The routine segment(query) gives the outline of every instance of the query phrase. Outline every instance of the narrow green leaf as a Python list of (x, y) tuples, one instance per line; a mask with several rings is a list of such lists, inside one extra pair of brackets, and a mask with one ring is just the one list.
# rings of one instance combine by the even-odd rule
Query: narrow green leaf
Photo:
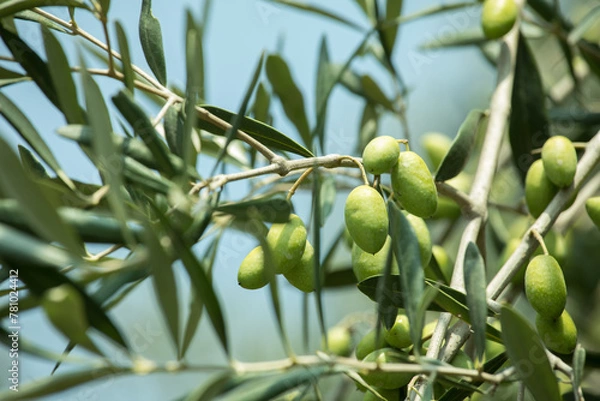
[(316, 382), (322, 377), (334, 373), (329, 366), (319, 366), (317, 367), (292, 369), (280, 374), (271, 375), (264, 378), (259, 377), (246, 383), (238, 387), (221, 398), (222, 401), (259, 401), (270, 400), (287, 391), (301, 385)]
[(472, 326), (475, 345), (475, 355), (479, 363), (483, 362), (486, 345), (485, 340), (486, 321), (487, 315), (486, 284), (485, 266), (484, 261), (475, 243), (470, 242), (467, 247), (465, 254), (464, 267), (464, 276), (466, 292), (467, 304), (469, 308), (469, 316)]
[(302, 139), (305, 146), (312, 149), (312, 140), (309, 125), (306, 114), (303, 95), (292, 77), (291, 72), (285, 60), (279, 55), (272, 54), (267, 57), (266, 64), (266, 70), (267, 76), (275, 94), (280, 100), (286, 115), (296, 128)]
[(15, 19), (21, 19), (27, 21), (35, 22), (39, 24), (47, 27), (61, 33), (67, 33), (68, 31), (63, 27), (57, 23), (48, 18), (37, 13), (31, 10), (26, 10), (16, 13), (14, 16)]
[(179, 316), (178, 291), (171, 259), (166, 253), (156, 232), (148, 225), (144, 231), (144, 244), (146, 245), (149, 255), (148, 259), (152, 272), (152, 280), (154, 291), (168, 329), (172, 341), (178, 354), (180, 349), (179, 334)]
[(2, 137), (0, 137), (0, 167), (11, 174), (0, 174), (0, 188), (3, 193), (17, 200), (23, 207), (23, 214), (29, 225), (39, 236), (50, 242), (56, 241), (64, 245), (72, 252), (83, 255), (84, 250), (81, 242), (71, 227), (65, 225), (55, 208), (46, 197), (42, 190), (30, 179), (21, 166), (19, 160)]
[[(191, 84), (195, 85), (195, 89), (200, 100), (203, 101), (206, 97), (205, 70), (204, 50), (203, 45), (204, 33), (205, 27), (195, 21), (190, 11), (188, 9), (187, 16), (187, 29), (188, 41), (186, 50), (188, 54), (187, 69), (188, 92), (190, 83)], [(205, 1), (205, 7), (209, 7), (210, 1)], [(193, 34), (193, 39), (191, 42), (189, 35)]]
[(176, 170), (169, 157), (169, 151), (165, 143), (142, 108), (138, 105), (127, 91), (121, 90), (118, 94), (112, 97), (112, 101), (134, 130), (135, 134), (141, 138), (154, 157), (159, 170), (164, 173), (167, 177), (171, 177), (175, 175)]
[(368, 18), (372, 23), (376, 22), (376, 20), (374, 10), (374, 1), (376, 0), (355, 0), (355, 1), (363, 11), (363, 12)]
[[(144, 142), (136, 138), (126, 138), (117, 135), (113, 135), (113, 140), (118, 152), (128, 156), (147, 167), (153, 169), (159, 168), (153, 155)], [(77, 142), (84, 147), (92, 147), (93, 132), (89, 126), (77, 125), (68, 125), (58, 128), (57, 133), (64, 137)], [(168, 157), (174, 168), (178, 170), (183, 169), (184, 164), (182, 159), (169, 151)], [(198, 179), (200, 178), (196, 170), (192, 168), (188, 168), (187, 172), (191, 176)]]
[(17, 13), (21, 11), (31, 9), (36, 7), (53, 6), (66, 6), (84, 8), (89, 9), (89, 6), (82, 0), (4, 0), (0, 5), (0, 19)]
[(504, 305), (501, 311), (500, 318), (502, 329), (502, 335), (508, 356), (517, 373), (535, 399), (547, 401), (557, 401), (561, 400), (558, 383), (546, 354), (545, 348), (537, 332), (526, 319), (510, 306)]
[[(380, 35), (382, 44), (387, 54), (391, 55), (393, 51), (396, 40), (398, 28), (398, 25), (396, 25), (381, 29)], [(401, 14), (403, 2), (402, 0), (386, 0), (386, 10), (385, 21), (392, 21), (399, 17)]]
[(262, 53), (256, 66), (250, 83), (246, 91), (238, 112), (233, 121), (230, 121), (231, 127), (226, 133), (226, 142), (220, 153), (212, 170), (211, 177), (215, 174), (219, 165), (227, 153), (227, 149), (232, 140), (234, 139), (245, 115), (251, 98), (260, 77), (262, 71), (264, 60), (264, 53)]
[(8, 30), (0, 23), (0, 35), (14, 58), (25, 71), (29, 77), (31, 77), (36, 84), (44, 94), (56, 107), (60, 109), (58, 98), (48, 67), (44, 61), (40, 58), (36, 52), (32, 49), (16, 34)]
[(169, 220), (151, 203), (159, 219), (161, 224), (167, 231), (168, 235), (171, 239), (176, 253), (181, 260), (195, 289), (196, 293), (200, 298), (205, 307), (211, 321), (214, 329), (225, 351), (229, 356), (229, 347), (225, 323), (220, 302), (217, 297), (211, 281), (207, 275), (206, 271), (203, 265), (192, 252), (182, 236), (176, 231)]
[(335, 179), (330, 175), (326, 175), (322, 181), (320, 198), (321, 206), (321, 213), (320, 226), (323, 227), (327, 218), (328, 218), (333, 210), (335, 204), (336, 196), (336, 188)]
[(320, 225), (322, 212), (321, 205), (321, 194), (322, 176), (318, 170), (312, 172), (313, 179), (312, 204), (312, 243), (314, 250), (314, 269), (313, 269), (315, 289), (315, 299), (320, 332), (327, 348), (329, 347), (327, 340), (325, 320), (325, 309), (323, 305), (323, 294), (322, 289), (323, 287), (321, 269), (321, 227)]
[(247, 375), (239, 376), (230, 371), (226, 371), (216, 375), (202, 383), (199, 387), (194, 390), (185, 397), (180, 399), (179, 401), (211, 401), (223, 394), (237, 387), (242, 384), (255, 379), (255, 377), (251, 375)]
[(477, 46), (482, 45), (488, 41), (481, 28), (453, 31), (447, 34), (435, 36), (436, 38), (423, 43), (419, 46), (423, 50), (443, 49), (447, 48), (477, 45)]
[(244, 221), (251, 220), (256, 220), (275, 223), (280, 223), (287, 222), (292, 211), (292, 206), (289, 200), (287, 200), (285, 195), (281, 193), (263, 195), (250, 199), (241, 201), (222, 204), (217, 207), (216, 211), (232, 215)]
[(288, 6), (297, 9), (318, 15), (322, 16), (342, 24), (355, 30), (361, 31), (365, 30), (361, 26), (349, 20), (334, 13), (319, 7), (301, 2), (296, 1), (292, 0), (268, 0), (268, 1)]
[(580, 345), (582, 344), (577, 344), (573, 356), (573, 390), (578, 391), (581, 387), (583, 379), (585, 363), (586, 359), (586, 350)]
[(30, 383), (20, 385), (18, 392), (8, 390), (0, 394), (0, 399), (8, 401), (40, 399), (43, 397), (73, 388), (80, 385), (98, 380), (104, 377), (121, 375), (128, 372), (128, 368), (122, 368), (111, 366), (105, 367), (91, 368), (57, 376), (50, 376), (46, 378), (39, 379)]
[(596, 27), (599, 22), (600, 14), (600, 6), (596, 6), (589, 10), (586, 14), (573, 30), (569, 34), (567, 40), (570, 45), (576, 44), (585, 34), (589, 30), (594, 27)]
[(111, 0), (98, 0), (101, 7), (102, 14), (105, 16), (108, 14), (110, 8), (111, 2)]
[(420, 347), (422, 329), (424, 322), (424, 315), (419, 315), (419, 306), (422, 300), (424, 291), (424, 275), (420, 260), (420, 254), (418, 242), (415, 234), (410, 223), (395, 203), (391, 201), (388, 204), (388, 212), (390, 220), (390, 233), (392, 241), (392, 248), (399, 266), (401, 280), (400, 281), (405, 310), (410, 323), (410, 332), (412, 341), (416, 348)]
[(521, 34), (517, 51), (514, 82), (511, 103), (511, 110), (509, 132), (509, 136), (513, 159), (515, 165), (523, 181), (533, 159), (530, 152), (536, 148), (540, 148), (549, 137), (549, 125), (545, 105), (546, 98), (541, 78), (533, 56), (524, 37)]
[(356, 277), (353, 272), (351, 267), (346, 268), (333, 271), (328, 271), (325, 275), (323, 283), (323, 288), (334, 288), (350, 286), (356, 286), (357, 282)]
[(10, 70), (4, 68), (0, 66), (0, 80), (17, 79), (26, 78), (23, 74)]
[(147, 63), (157, 79), (164, 86), (167, 81), (166, 66), (163, 45), (162, 31), (159, 20), (152, 14), (151, 6), (152, 0), (143, 0), (142, 3), (139, 24), (139, 35), (141, 44)]
[(370, 75), (365, 74), (361, 78), (361, 85), (364, 92), (366, 98), (378, 104), (380, 104), (389, 110), (393, 110), (394, 108), (393, 104), (387, 97), (383, 92), (377, 83), (373, 79)]
[(31, 178), (50, 179), (50, 177), (42, 164), (33, 154), (30, 150), (18, 144), (18, 149), (22, 164), (25, 170), (30, 176)]
[(435, 176), (435, 181), (446, 181), (458, 175), (462, 170), (466, 164), (473, 148), (480, 125), (485, 117), (485, 112), (481, 110), (471, 110), (464, 121), (461, 125), (456, 136), (453, 141), (450, 148), (439, 166)]
[(356, 148), (355, 153), (362, 154), (365, 146), (377, 135), (379, 114), (374, 106), (371, 102), (367, 101), (365, 104), (362, 115), (360, 124), (360, 128), (358, 134), (358, 139)]
[(329, 52), (325, 35), (322, 36), (318, 60), (315, 97), (316, 101), (316, 123), (312, 136), (318, 138), (321, 149), (324, 153), (325, 124), (326, 126), (327, 107), (329, 96), (335, 84), (335, 75), (330, 67)]
[[(309, 150), (288, 137), (281, 132), (270, 126), (257, 120), (245, 116), (241, 123), (240, 128), (255, 139), (268, 147), (290, 152), (306, 157), (312, 157), (315, 155)], [(231, 121), (235, 117), (235, 113), (215, 106), (203, 105), (201, 107), (216, 116), (226, 121)], [(200, 118), (197, 122), (199, 128), (217, 135), (224, 135), (226, 131)]]
[(115, 27), (119, 49), (121, 57), (122, 69), (124, 77), (124, 82), (127, 89), (133, 94), (135, 89), (134, 81), (135, 77), (132, 67), (130, 52), (127, 37), (124, 29), (121, 23), (118, 20), (115, 24)]
[(19, 270), (19, 278), (26, 283), (28, 290), (37, 297), (41, 297), (44, 292), (48, 289), (65, 283), (73, 286), (78, 289), (85, 302), (86, 312), (90, 325), (106, 335), (117, 343), (126, 347), (126, 343), (116, 327), (106, 315), (100, 306), (94, 301), (74, 282), (66, 276), (60, 273), (59, 270), (80, 262), (64, 250), (42, 242), (35, 238), (22, 233), (3, 224), (0, 224), (0, 258), (14, 268)]
[(130, 157), (126, 156), (123, 160), (123, 178), (129, 183), (140, 185), (141, 187), (167, 195), (171, 188), (175, 187), (174, 183), (166, 178), (156, 174), (148, 168)]
[(93, 132), (92, 145), (96, 160), (96, 165), (101, 173), (105, 183), (109, 185), (108, 200), (110, 206), (121, 226), (124, 236), (130, 245), (135, 242), (127, 226), (127, 213), (123, 193), (123, 156), (116, 151), (110, 116), (99, 87), (87, 71), (83, 57), (80, 57), (82, 85), (84, 89), (86, 106), (88, 113), (89, 123)]
[(252, 114), (255, 119), (263, 122), (269, 125), (273, 117), (269, 113), (271, 101), (271, 96), (264, 84), (259, 82), (252, 109)]
[(42, 25), (42, 35), (48, 63), (48, 67), (54, 86), (57, 90), (58, 101), (60, 108), (69, 124), (81, 124), (85, 123), (85, 118), (82, 110), (78, 102), (76, 87), (71, 74), (71, 69), (65, 53), (60, 43), (53, 35), (48, 28)]
[(24, 140), (29, 144), (48, 166), (53, 169), (56, 173), (70, 188), (74, 187), (71, 180), (62, 169), (59, 163), (50, 149), (29, 120), (13, 102), (0, 92), (0, 113), (15, 129), (21, 137)]

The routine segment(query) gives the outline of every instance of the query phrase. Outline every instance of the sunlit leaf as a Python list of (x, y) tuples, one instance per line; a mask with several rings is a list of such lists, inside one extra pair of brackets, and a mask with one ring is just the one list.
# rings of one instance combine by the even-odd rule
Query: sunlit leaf
[(486, 287), (486, 278), (484, 261), (477, 247), (473, 242), (469, 242), (465, 253), (464, 268), (464, 278), (467, 302), (474, 337), (476, 357), (479, 362), (483, 361), (486, 345), (485, 340), (485, 336), (487, 312)]
[(518, 375), (536, 400), (557, 401), (561, 400), (558, 383), (546, 354), (546, 350), (538, 334), (526, 319), (510, 306), (504, 305), (501, 310), (500, 319), (502, 327), (502, 335), (508, 356)]
[(115, 24), (115, 27), (119, 49), (121, 57), (122, 68), (123, 74), (123, 79), (126, 87), (133, 95), (135, 88), (134, 82), (135, 78), (135, 75), (132, 68), (129, 46), (126, 34), (124, 29), (121, 23), (118, 20)]
[(274, 3), (275, 3), (284, 5), (304, 11), (319, 15), (340, 23), (348, 27), (352, 28), (356, 30), (363, 30), (363, 28), (359, 25), (345, 18), (334, 13), (317, 6), (305, 3), (292, 0), (267, 0)]
[(167, 79), (166, 66), (163, 46), (163, 42), (161, 26), (159, 21), (152, 13), (151, 6), (152, 0), (143, 0), (142, 3), (139, 24), (139, 36), (145, 58), (150, 68), (159, 82), (165, 86)]
[(464, 121), (461, 125), (456, 136), (453, 141), (450, 148), (444, 157), (439, 166), (435, 176), (436, 181), (445, 181), (457, 176), (463, 169), (467, 162), (475, 143), (476, 137), (481, 123), (485, 116), (485, 112), (481, 110), (471, 110)]
[(420, 346), (422, 328), (424, 323), (424, 315), (419, 315), (419, 306), (423, 297), (424, 289), (424, 274), (421, 266), (419, 246), (416, 236), (410, 223), (395, 203), (390, 201), (388, 204), (388, 212), (390, 220), (390, 233), (392, 240), (392, 247), (400, 272), (402, 293), (405, 311), (410, 323), (410, 330), (411, 338), (416, 347)]

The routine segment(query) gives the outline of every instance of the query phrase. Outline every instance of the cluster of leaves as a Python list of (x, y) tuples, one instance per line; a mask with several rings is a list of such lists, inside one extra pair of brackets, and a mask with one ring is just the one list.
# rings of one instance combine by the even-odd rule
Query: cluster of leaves
[[(284, 57), (278, 54), (261, 55), (237, 112), (206, 104), (203, 39), (211, 2), (207, 1), (200, 21), (188, 12), (185, 32), (186, 88), (169, 85), (160, 22), (152, 13), (150, 0), (143, 0), (139, 20), (139, 40), (152, 76), (132, 63), (127, 35), (121, 23), (109, 24), (110, 0), (25, 1), (0, 2), (0, 35), (17, 67), (0, 68), (0, 87), (33, 81), (66, 121), (57, 133), (76, 143), (101, 175), (101, 184), (70, 179), (26, 114), (7, 96), (0, 92), (0, 113), (27, 146), (19, 146), (19, 159), (0, 136), (0, 163), (5, 173), (0, 175), (0, 281), (9, 279), (9, 270), (18, 270), (23, 284), (19, 312), (38, 308), (48, 290), (66, 284), (82, 298), (89, 327), (128, 355), (132, 354), (127, 339), (106, 314), (144, 280), (151, 279), (179, 361), (184, 359), (205, 311), (224, 351), (232, 359), (222, 302), (211, 281), (212, 269), (223, 232), (232, 227), (260, 237), (265, 223), (286, 221), (293, 207), (272, 182), (239, 199), (221, 199), (220, 188), (199, 191), (193, 182), (209, 182), (222, 167), (231, 166), (245, 172), (263, 164), (259, 153), (271, 162), (294, 155), (310, 159), (327, 153), (326, 131), (329, 99), (335, 87), (342, 87), (365, 101), (357, 139), (357, 154), (377, 134), (380, 117), (386, 113), (398, 118), (406, 129), (404, 111), (407, 89), (393, 60), (399, 25), (414, 19), (477, 5), (471, 2), (434, 7), (412, 15), (402, 15), (402, 1), (388, 0), (383, 11), (376, 1), (356, 1), (364, 13), (364, 26), (322, 8), (290, 0), (271, 1), (321, 16), (363, 33), (363, 38), (349, 58), (338, 63), (330, 60), (326, 37), (322, 39), (318, 57), (315, 116), (307, 116), (304, 97)], [(559, 393), (549, 361), (535, 362), (529, 348), (544, 349), (533, 329), (511, 308), (502, 309), (503, 333), (486, 323), (486, 317), (498, 315), (486, 305), (484, 261), (474, 243), (468, 248), (466, 294), (451, 287), (442, 273), (424, 282), (420, 265), (402, 270), (403, 277), (382, 276), (360, 282), (357, 288), (379, 303), (380, 319), (389, 321), (401, 307), (422, 319), (426, 311), (449, 312), (474, 325), (477, 352), (482, 354), (486, 335), (498, 341), (519, 339), (506, 344), (510, 358), (544, 365), (523, 380), (537, 399), (557, 399)], [(509, 133), (514, 164), (522, 178), (532, 160), (530, 154), (548, 137), (554, 122), (571, 121), (581, 128), (574, 140), (588, 140), (598, 125), (597, 113), (565, 114), (562, 107), (543, 108), (547, 95), (525, 36), (518, 47)], [(351, 372), (325, 363), (308, 368), (294, 369), (275, 375), (239, 375), (231, 368), (186, 396), (185, 400), (210, 399), (224, 394), (225, 399), (267, 400), (303, 385), (310, 389), (315, 380), (326, 375)], [(335, 189), (345, 183), (318, 169), (312, 177), (312, 239), (317, 263), (316, 298), (321, 330), (325, 332), (321, 294), (326, 288), (357, 285), (350, 267), (333, 266), (334, 253), (343, 244), (341, 232), (331, 249), (321, 250), (321, 230), (335, 202)], [(539, 30), (557, 22), (555, 33), (575, 83), (581, 83), (574, 54), (579, 52), (592, 74), (600, 75), (600, 48), (582, 37), (595, 20), (589, 17), (575, 28), (544, 0), (529, 1)], [(444, 182), (469, 169), (479, 152), (478, 135), (484, 113), (477, 110), (468, 115), (435, 177)], [(26, 399), (56, 392), (112, 374), (149, 373), (137, 367), (108, 365), (60, 375), (7, 394), (2, 399)], [(493, 66), (497, 63), (498, 44), (485, 41), (481, 31), (457, 34), (423, 47), (478, 46)], [(391, 98), (372, 76), (352, 69), (355, 59), (372, 57), (395, 84)], [(173, 266), (177, 260), (184, 266), (193, 296), (187, 317), (180, 316), (178, 291)], [(106, 32), (105, 43), (91, 36), (75, 23), (77, 14), (85, 12), (95, 16)], [(297, 131), (297, 141), (273, 127), (274, 98)], [(19, 33), (20, 26), (38, 24), (43, 40), (43, 49), (33, 49)], [(108, 105), (94, 75), (121, 81), (123, 86)], [(77, 63), (69, 60), (59, 38), (76, 35), (88, 41), (78, 50)], [(292, 355), (283, 325), (276, 280), (269, 287), (284, 348)], [(391, 230), (408, 239), (413, 235), (395, 204), (391, 206)], [(461, 399), (476, 391), (481, 382), (464, 380), (443, 399)], [(61, 363), (64, 359), (23, 340), (21, 350)], [(491, 220), (498, 249), (507, 241), (502, 215)], [(69, 23), (37, 7), (64, 6), (72, 19)], [(197, 168), (199, 157), (210, 157), (216, 162), (206, 178)], [(394, 241), (398, 256), (414, 250), (414, 241)], [(107, 244), (107, 253), (88, 255), (86, 244)], [(154, 119), (141, 104), (149, 100), (161, 110)], [(482, 368), (487, 372), (497, 372), (502, 366), (494, 359)], [(102, 62), (106, 69), (87, 68), (89, 58)], [(200, 240), (205, 252), (200, 256), (190, 249)], [(575, 367), (580, 379), (583, 360), (579, 352)], [(112, 252), (123, 247), (126, 257), (113, 257)], [(439, 222), (454, 228), (460, 218)], [(211, 226), (218, 234), (201, 240)], [(117, 53), (111, 46), (111, 34), (116, 35)], [(6, 329), (2, 326), (2, 341), (8, 341)], [(8, 307), (2, 307), (1, 317), (8, 317)], [(66, 354), (78, 344), (69, 342)], [(277, 181), (289, 183), (288, 176)]]

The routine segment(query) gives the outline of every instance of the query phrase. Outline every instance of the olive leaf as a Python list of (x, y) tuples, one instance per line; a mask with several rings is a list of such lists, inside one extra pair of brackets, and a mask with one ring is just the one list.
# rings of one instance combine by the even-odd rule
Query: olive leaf
[(152, 0), (143, 0), (142, 3), (139, 21), (139, 36), (145, 58), (150, 68), (159, 82), (165, 86), (167, 79), (166, 66), (163, 46), (163, 42), (161, 26), (159, 21), (152, 13), (151, 6)]
[(486, 285), (485, 267), (483, 258), (480, 253), (475, 243), (470, 241), (465, 252), (464, 269), (464, 279), (466, 291), (467, 305), (469, 308), (469, 314), (474, 334), (475, 350), (478, 363), (483, 361), (486, 346), (485, 341), (485, 335), (487, 312)]

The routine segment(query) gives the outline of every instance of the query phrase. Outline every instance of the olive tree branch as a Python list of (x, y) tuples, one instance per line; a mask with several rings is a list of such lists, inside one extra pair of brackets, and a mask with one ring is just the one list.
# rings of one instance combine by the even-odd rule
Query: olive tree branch
[[(477, 170), (469, 196), (473, 213), (467, 216), (468, 222), (460, 242), (450, 286), (460, 290), (464, 290), (464, 258), (467, 245), (471, 242), (476, 243), (480, 231), (487, 216), (487, 204), (498, 162), (502, 141), (506, 128), (510, 111), (519, 34), (520, 21), (517, 19), (512, 29), (504, 38), (498, 63), (498, 82), (491, 101), (489, 121), (481, 153)], [(442, 313), (435, 328), (426, 356), (438, 358), (440, 354), (440, 348), (452, 316), (448, 313)], [(442, 350), (440, 359), (449, 360), (453, 357), (456, 350), (452, 354), (446, 347)], [(409, 395), (411, 399), (419, 399), (425, 384), (421, 381), (418, 390)], [(523, 0), (517, 0), (517, 5), (520, 10), (523, 6)]]
[[(487, 289), (488, 299), (495, 300), (499, 297), (522, 265), (531, 257), (538, 246), (538, 242), (534, 235), (528, 235), (534, 231), (543, 236), (548, 232), (557, 218), (571, 198), (587, 180), (600, 162), (600, 131), (589, 141), (586, 151), (578, 163), (575, 177), (572, 186), (559, 191), (544, 211), (535, 221), (512, 254), (489, 283)], [(469, 325), (461, 321), (454, 325), (448, 334), (444, 351), (444, 360), (448, 360), (453, 356), (469, 337), (470, 333)], [(558, 362), (555, 356), (550, 361), (563, 372), (567, 372), (571, 369), (566, 364)]]
[[(78, 35), (104, 51), (109, 55), (109, 60), (115, 59), (122, 60), (121, 55), (113, 49), (109, 48), (107, 45), (72, 22), (68, 22), (52, 14), (38, 8), (34, 8), (33, 11), (71, 31), (73, 35)], [(174, 93), (151, 76), (142, 69), (134, 64), (131, 65), (134, 72), (150, 84), (154, 88), (152, 89), (145, 85), (135, 85), (140, 89), (159, 96), (168, 101), (172, 98), (175, 103), (183, 103), (184, 99)], [(272, 151), (267, 147), (243, 131), (238, 129), (236, 133), (236, 137), (245, 142), (263, 155), (270, 162), (284, 159)], [(198, 117), (226, 131), (233, 127), (230, 123), (216, 116), (200, 106), (195, 106)], [(125, 78), (113, 68), (109, 64), (109, 68), (105, 75), (122, 81)]]
[(213, 189), (221, 187), (232, 181), (236, 181), (268, 174), (277, 174), (284, 176), (294, 171), (299, 170), (318, 167), (332, 168), (343, 167), (357, 167), (361, 165), (359, 158), (355, 158), (344, 155), (332, 154), (326, 156), (312, 157), (295, 160), (284, 160), (261, 167), (245, 171), (228, 174), (217, 175), (194, 185), (190, 191), (190, 195), (198, 192), (206, 187)]

